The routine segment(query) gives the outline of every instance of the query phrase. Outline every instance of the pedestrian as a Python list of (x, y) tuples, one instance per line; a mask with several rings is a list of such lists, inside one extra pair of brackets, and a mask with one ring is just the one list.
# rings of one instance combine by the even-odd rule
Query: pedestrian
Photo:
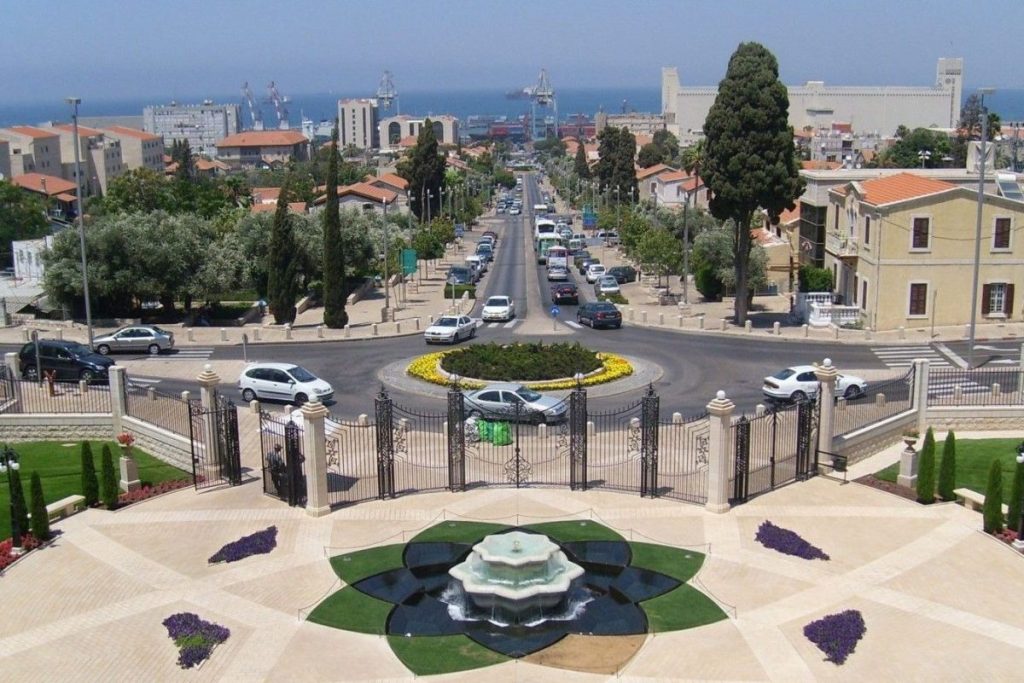
[(270, 472), (271, 480), (279, 498), (286, 499), (286, 464), (282, 452), (283, 448), (281, 444), (275, 444), (272, 450), (267, 453), (266, 462), (267, 470)]

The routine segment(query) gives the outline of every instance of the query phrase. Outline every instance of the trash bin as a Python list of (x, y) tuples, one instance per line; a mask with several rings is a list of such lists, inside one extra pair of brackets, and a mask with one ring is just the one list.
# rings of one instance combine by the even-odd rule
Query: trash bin
[(492, 437), (492, 443), (497, 446), (504, 446), (512, 443), (511, 430), (510, 426), (508, 422), (498, 422), (493, 424)]

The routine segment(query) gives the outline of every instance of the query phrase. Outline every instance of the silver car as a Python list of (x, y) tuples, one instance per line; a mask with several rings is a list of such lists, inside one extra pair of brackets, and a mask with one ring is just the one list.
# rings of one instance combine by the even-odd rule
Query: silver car
[(135, 325), (124, 327), (109, 334), (95, 337), (93, 341), (93, 347), (99, 354), (106, 355), (113, 352), (132, 351), (140, 352), (145, 351), (152, 355), (156, 355), (174, 347), (174, 338), (173, 333), (156, 326), (148, 325)]
[(465, 403), (467, 415), (486, 419), (513, 420), (518, 417), (519, 421), (541, 424), (561, 422), (568, 418), (568, 401), (549, 396), (545, 396), (522, 385), (514, 383), (493, 383), (483, 388), (466, 394)]

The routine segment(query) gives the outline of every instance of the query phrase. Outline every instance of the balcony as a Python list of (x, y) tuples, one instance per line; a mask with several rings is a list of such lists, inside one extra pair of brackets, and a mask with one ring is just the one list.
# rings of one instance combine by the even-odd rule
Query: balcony
[(857, 240), (851, 237), (844, 237), (837, 233), (828, 233), (826, 236), (826, 251), (841, 259), (851, 259), (856, 260), (859, 251)]

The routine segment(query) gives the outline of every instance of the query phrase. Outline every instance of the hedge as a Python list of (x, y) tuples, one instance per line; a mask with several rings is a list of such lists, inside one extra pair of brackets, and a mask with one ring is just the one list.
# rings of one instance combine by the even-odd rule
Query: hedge
[(476, 289), (475, 285), (456, 284), (456, 285), (446, 284), (444, 288), (444, 298), (449, 299), (455, 298), (457, 299), (462, 298), (464, 293), (468, 293), (470, 299), (475, 299), (475, 293)]

